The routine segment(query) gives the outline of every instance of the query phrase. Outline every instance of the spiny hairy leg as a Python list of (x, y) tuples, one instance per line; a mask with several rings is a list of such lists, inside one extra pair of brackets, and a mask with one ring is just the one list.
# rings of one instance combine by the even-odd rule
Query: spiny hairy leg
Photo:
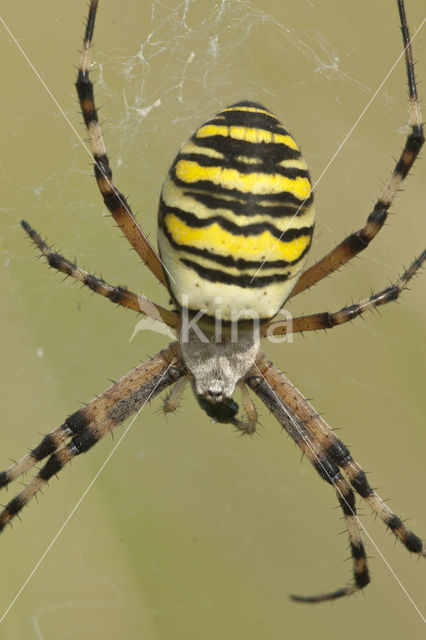
[(347, 481), (342, 476), (336, 463), (322, 449), (320, 444), (309, 431), (302, 420), (286, 403), (277, 391), (267, 381), (255, 365), (250, 375), (246, 379), (246, 383), (258, 396), (268, 408), (310, 461), (321, 477), (334, 488), (344, 516), (351, 551), (353, 566), (353, 584), (320, 595), (308, 596), (292, 595), (291, 598), (296, 601), (314, 603), (337, 599), (354, 593), (365, 587), (370, 580), (365, 549), (361, 537), (360, 527), (357, 517), (354, 493)]
[(398, 6), (406, 65), (409, 95), (409, 109), (410, 117), (409, 122), (411, 131), (407, 137), (403, 150), (395, 166), (391, 176), (368, 218), (366, 224), (360, 229), (347, 237), (323, 258), (304, 272), (299, 279), (289, 297), (295, 296), (318, 282), (338, 269), (367, 247), (381, 229), (386, 221), (389, 209), (403, 181), (408, 175), (424, 143), (424, 136), (421, 111), (418, 100), (410, 36), (405, 13), (404, 0), (398, 0)]
[(258, 371), (276, 394), (304, 424), (310, 435), (315, 441), (326, 456), (345, 472), (352, 486), (361, 497), (366, 500), (383, 521), (393, 532), (408, 550), (421, 555), (424, 551), (421, 539), (408, 529), (376, 493), (369, 484), (365, 473), (359, 465), (352, 457), (348, 449), (326, 422), (315, 410), (296, 387), (270, 362), (263, 355), (257, 362)]
[(112, 174), (100, 125), (95, 104), (93, 86), (89, 76), (91, 60), (91, 45), (93, 36), (98, 0), (91, 0), (89, 10), (80, 64), (76, 83), (76, 87), (82, 113), (89, 137), (94, 160), (94, 167), (96, 180), (105, 204), (116, 222), (131, 245), (161, 284), (167, 286), (160, 258), (149, 242), (135, 218), (125, 197), (114, 185), (112, 181)]
[(114, 303), (141, 313), (153, 319), (164, 323), (173, 328), (177, 328), (179, 324), (179, 318), (178, 314), (153, 303), (140, 295), (118, 286), (113, 286), (107, 283), (102, 279), (95, 276), (86, 271), (64, 257), (60, 254), (55, 252), (44, 242), (40, 236), (26, 221), (22, 220), (21, 225), (34, 243), (39, 249), (51, 267), (80, 282), (92, 291), (105, 297)]
[(310, 404), (297, 389), (264, 355), (260, 354), (255, 366), (246, 380), (247, 385), (258, 395), (308, 458), (321, 477), (335, 488), (346, 522), (354, 568), (354, 583), (337, 591), (318, 596), (307, 597), (295, 596), (298, 601), (318, 602), (348, 595), (366, 586), (369, 581), (368, 567), (355, 508), (354, 494), (348, 483), (340, 473), (339, 468), (343, 470), (354, 490), (366, 501), (409, 551), (425, 556), (423, 544), (420, 538), (407, 528), (400, 518), (395, 514), (369, 485), (365, 473), (356, 461), (354, 461), (347, 448)]
[(385, 304), (397, 300), (403, 290), (407, 287), (410, 280), (418, 273), (419, 269), (423, 266), (426, 259), (426, 249), (410, 266), (399, 279), (396, 283), (377, 293), (359, 302), (343, 308), (336, 312), (322, 312), (280, 321), (273, 321), (266, 325), (262, 330), (263, 334), (267, 336), (288, 335), (294, 333), (299, 333), (307, 331), (313, 331), (329, 329), (353, 320), (364, 313)]
[(115, 427), (120, 424), (175, 381), (185, 374), (185, 370), (179, 358), (176, 342), (167, 348), (129, 372), (100, 395), (66, 419), (62, 425), (45, 436), (39, 445), (29, 453), (0, 474), (0, 488), (4, 487), (47, 457), (47, 461), (37, 474), (33, 477), (23, 490), (12, 499), (0, 513), (0, 532), (12, 519), (46, 483), (54, 475), (76, 456), (87, 451)]

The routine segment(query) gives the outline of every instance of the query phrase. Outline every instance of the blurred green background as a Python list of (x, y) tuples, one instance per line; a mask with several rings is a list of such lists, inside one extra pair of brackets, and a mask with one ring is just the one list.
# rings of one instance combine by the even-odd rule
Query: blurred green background
[[(372, 544), (366, 540), (373, 581), (365, 593), (341, 602), (309, 607), (289, 602), (287, 593), (313, 594), (339, 587), (350, 579), (347, 544), (333, 492), (315, 473), (269, 415), (261, 409), (261, 429), (254, 439), (237, 437), (231, 427), (211, 424), (188, 392), (177, 414), (164, 419), (159, 398), (140, 416), (0, 626), (1, 639), (118, 637), (162, 640), (236, 638), (331, 638), (344, 631), (346, 639), (419, 637), (423, 622), (405, 593), (424, 611), (425, 567), (395, 542), (367, 507), (361, 507), (362, 522), (399, 579), (399, 585)], [(196, 127), (225, 105), (240, 99), (259, 100), (274, 111), (301, 145), (315, 182), (401, 51), (396, 3), (385, 0), (311, 2), (307, 1), (139, 2), (124, 0), (120, 4), (101, 1), (95, 36), (96, 92), (115, 181), (127, 195), (146, 232), (155, 240), (157, 198), (163, 178), (180, 145)], [(24, 217), (66, 256), (112, 283), (123, 284), (165, 305), (168, 299), (106, 216), (85, 149), (3, 28), (0, 42), (3, 71), (0, 246), (1, 468), (5, 467), (84, 402), (167, 343), (164, 336), (144, 330), (130, 340), (138, 318), (49, 271), (18, 225)], [(292, 345), (264, 345), (267, 352), (334, 426), (382, 494), (420, 536), (426, 534), (424, 495), (425, 405), (424, 370), (426, 301), (424, 273), (397, 304), (325, 334), (296, 336)], [(322, 256), (346, 234), (363, 224), (403, 144), (408, 115), (404, 64), (400, 62), (316, 188), (318, 222), (310, 262)], [(336, 309), (386, 286), (424, 247), (425, 160), (419, 162), (392, 209), (390, 222), (362, 258), (290, 304), (292, 314)], [(0, 539), (0, 616), (4, 613), (114, 445), (109, 436), (89, 454), (76, 460)], [(36, 3), (25, 0), (3, 6), (3, 17), (78, 132), (85, 139), (73, 86), (87, 2)], [(426, 92), (425, 26), (413, 45), (421, 93)], [(406, 0), (412, 34), (424, 17), (424, 0)], [(1, 501), (12, 498), (17, 484)]]

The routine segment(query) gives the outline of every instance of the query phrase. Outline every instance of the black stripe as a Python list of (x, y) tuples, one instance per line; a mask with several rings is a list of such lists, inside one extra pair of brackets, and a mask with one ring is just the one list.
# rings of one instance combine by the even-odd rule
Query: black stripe
[(68, 417), (65, 422), (65, 426), (74, 434), (78, 434), (82, 433), (89, 424), (93, 421), (93, 417), (90, 416), (90, 412), (85, 408), (83, 408), (78, 410)]
[(411, 531), (407, 531), (406, 537), (402, 540), (406, 548), (410, 551), (416, 553), (423, 553), (423, 543), (421, 539)]
[(261, 288), (277, 282), (283, 282), (287, 280), (290, 274), (276, 274), (268, 276), (257, 276), (254, 278), (250, 275), (241, 275), (237, 276), (229, 274), (220, 270), (206, 268), (191, 260), (185, 259), (181, 259), (181, 262), (186, 266), (192, 269), (202, 278), (215, 283), (220, 282), (231, 285), (235, 285), (244, 288)]
[(337, 439), (332, 439), (327, 443), (325, 451), (328, 457), (329, 457), (340, 467), (345, 465), (349, 463), (352, 459), (349, 450), (344, 444), (341, 440)]
[(275, 165), (282, 161), (291, 159), (299, 159), (301, 156), (300, 152), (282, 143), (251, 142), (246, 140), (240, 140), (230, 137), (232, 136), (215, 135), (197, 138), (195, 133), (191, 140), (196, 146), (210, 148), (226, 156), (238, 156), (257, 157)]
[(400, 528), (402, 526), (402, 522), (400, 518), (395, 514), (391, 514), (393, 515), (387, 520), (386, 521), (387, 526), (393, 531), (396, 529)]
[(6, 512), (12, 517), (18, 513), (23, 507), (26, 503), (22, 497), (18, 495), (13, 498), (8, 504), (5, 509)]
[(347, 516), (352, 516), (356, 514), (356, 509), (355, 496), (352, 490), (349, 487), (348, 493), (342, 494), (338, 491), (338, 499), (344, 514)]
[[(365, 568), (360, 572), (356, 571), (354, 572), (354, 576), (356, 584), (359, 588), (362, 588), (366, 586), (370, 583), (370, 578), (369, 573), (367, 568)], [(364, 548), (361, 557), (362, 557), (366, 558)]]
[(38, 474), (40, 478), (45, 481), (49, 480), (52, 476), (58, 473), (63, 467), (65, 463), (59, 459), (57, 454), (53, 454), (42, 468)]
[(354, 576), (355, 584), (361, 589), (368, 585), (370, 581), (369, 571), (366, 563), (367, 561), (365, 550), (364, 546), (362, 542), (354, 543), (352, 540), (350, 543), (351, 553), (354, 560)]
[(298, 229), (290, 228), (283, 232), (278, 229), (270, 223), (261, 222), (244, 225), (238, 225), (223, 216), (218, 215), (212, 216), (206, 219), (201, 219), (196, 216), (177, 207), (166, 207), (162, 213), (164, 220), (168, 214), (174, 214), (186, 224), (193, 228), (204, 228), (216, 223), (223, 229), (234, 235), (241, 235), (247, 237), (261, 234), (268, 231), (275, 237), (283, 242), (288, 242), (306, 235), (312, 235), (314, 226), (302, 227)]
[(87, 451), (97, 443), (102, 436), (91, 431), (88, 429), (72, 438), (71, 442), (67, 445), (72, 451), (73, 455), (78, 455)]
[(68, 275), (72, 275), (74, 273), (76, 265), (72, 263), (58, 253), (49, 252), (47, 256), (47, 260), (50, 266), (55, 269), (59, 270)]
[(11, 481), (11, 479), (7, 471), (2, 471), (0, 474), (0, 488), (7, 486)]
[(195, 162), (202, 167), (216, 167), (223, 170), (230, 169), (234, 169), (243, 174), (252, 174), (263, 173), (267, 175), (277, 174), (290, 179), (295, 179), (299, 177), (309, 179), (309, 174), (307, 170), (291, 167), (290, 168), (278, 166), (269, 162), (261, 162), (252, 164), (237, 160), (233, 157), (226, 158), (226, 161), (216, 158), (211, 157), (202, 153), (198, 154), (194, 153), (179, 153), (169, 171), (175, 172), (176, 166), (181, 160)]
[[(365, 550), (362, 542), (358, 542), (356, 543), (352, 541), (350, 541), (350, 545), (352, 557), (355, 559), (361, 559), (366, 558)], [(362, 573), (359, 574), (362, 575)]]
[(47, 434), (43, 439), (39, 445), (31, 451), (31, 455), (33, 456), (35, 460), (39, 461), (51, 454), (57, 449), (57, 445), (55, 442), (54, 438), (52, 438), (51, 434)]
[(241, 258), (236, 259), (231, 255), (226, 256), (214, 253), (206, 249), (201, 249), (190, 245), (180, 244), (175, 241), (165, 226), (161, 227), (168, 240), (173, 247), (188, 254), (196, 255), (224, 266), (237, 268), (242, 270), (249, 269), (258, 269), (263, 266), (266, 268), (273, 268), (282, 269), (294, 265), (297, 261), (276, 260), (272, 261), (266, 260), (255, 261), (245, 260)]
[(263, 105), (263, 104), (256, 102), (244, 100), (240, 101), (238, 101), (238, 102), (228, 106), (226, 109), (233, 109), (237, 107), (245, 107), (259, 109), (266, 111), (272, 116), (275, 117), (268, 108)]
[(350, 477), (350, 481), (355, 490), (364, 498), (366, 498), (374, 492), (368, 483), (365, 472), (361, 468), (357, 473), (355, 477)]
[[(417, 553), (421, 553), (423, 549), (423, 543), (420, 538), (410, 531), (405, 529), (405, 527), (401, 520), (396, 514), (392, 514), (390, 518), (385, 521), (387, 525), (401, 540), (405, 546), (409, 551)], [(403, 532), (396, 533), (396, 529), (397, 530), (401, 528), (406, 530), (402, 533)]]
[(261, 108), (269, 113), (259, 113), (241, 110), (235, 110), (235, 106), (253, 106), (240, 104), (227, 107), (234, 109), (230, 111), (223, 110), (210, 120), (206, 122), (203, 126), (213, 124), (231, 126), (241, 126), (265, 129), (272, 132), (279, 133), (283, 135), (288, 135), (287, 131), (280, 123), (277, 118), (261, 105), (258, 105), (254, 108)]
[(226, 126), (241, 126), (251, 128), (255, 128), (264, 129), (273, 133), (279, 133), (286, 136), (288, 133), (280, 124), (277, 119), (266, 114), (257, 113), (242, 111), (238, 111), (224, 112), (222, 111), (202, 125), (203, 126), (213, 125)]
[[(424, 137), (422, 131), (418, 132), (413, 127), (413, 132), (408, 136), (401, 156), (395, 167), (394, 175), (400, 175), (404, 179), (407, 175), (417, 156), (424, 142)], [(413, 156), (407, 161), (403, 154), (407, 152)]]
[(93, 37), (94, 28), (98, 1), (94, 2), (92, 1), (90, 5), (89, 10), (84, 38), (84, 42), (90, 45)]
[[(258, 195), (249, 193), (245, 194), (237, 190), (233, 191), (217, 188), (210, 183), (203, 190), (199, 190), (194, 191), (184, 188), (184, 194), (212, 208), (216, 208), (215, 202), (219, 203), (219, 207), (223, 206), (237, 214), (248, 215), (264, 214), (272, 217), (281, 217), (278, 213), (277, 216), (267, 212), (279, 210), (283, 210), (283, 216), (289, 216), (302, 215), (307, 207), (311, 205), (313, 201), (313, 192), (306, 201), (301, 201), (288, 192), (283, 192), (279, 194), (264, 194)], [(269, 202), (272, 204), (263, 206), (259, 202)], [(220, 194), (226, 194), (227, 198), (221, 198)], [(189, 187), (185, 183), (184, 187)]]
[(82, 114), (87, 127), (93, 122), (98, 123), (97, 111), (94, 102), (93, 85), (89, 78), (89, 75), (87, 71), (83, 71), (79, 69), (75, 85), (80, 103), (80, 105), (84, 105), (85, 108), (82, 107)]
[(329, 483), (334, 485), (337, 481), (343, 479), (338, 468), (335, 463), (323, 455), (318, 453), (314, 460), (310, 460), (312, 464), (322, 479)]
[(210, 209), (216, 209), (220, 208), (227, 209), (236, 215), (243, 215), (248, 217), (258, 215), (267, 216), (278, 219), (282, 218), (291, 217), (291, 218), (301, 216), (305, 211), (306, 205), (301, 206), (297, 200), (296, 207), (278, 203), (271, 206), (263, 206), (254, 202), (242, 202), (238, 200), (222, 198), (211, 194), (202, 192), (185, 190), (184, 195), (200, 203)]

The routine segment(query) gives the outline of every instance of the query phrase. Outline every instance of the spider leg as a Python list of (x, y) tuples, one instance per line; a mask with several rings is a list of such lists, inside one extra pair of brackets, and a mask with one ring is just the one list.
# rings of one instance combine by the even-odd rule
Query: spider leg
[(290, 320), (274, 321), (267, 324), (263, 329), (264, 335), (268, 336), (319, 330), (328, 329), (352, 320), (356, 317), (378, 306), (386, 304), (397, 299), (410, 280), (422, 266), (426, 259), (426, 249), (411, 265), (404, 273), (396, 283), (377, 293), (359, 302), (343, 308), (338, 311), (333, 313), (327, 312), (318, 313), (294, 318)]
[(233, 423), (238, 429), (244, 433), (251, 435), (255, 433), (258, 420), (258, 414), (255, 406), (250, 396), (244, 381), (240, 380), (237, 385), (240, 390), (244, 409), (244, 410), (248, 419), (243, 421), (236, 418), (234, 419)]
[(155, 304), (143, 297), (124, 288), (111, 285), (84, 270), (61, 255), (55, 252), (44, 242), (36, 231), (25, 221), (21, 221), (22, 226), (31, 239), (41, 252), (51, 267), (79, 281), (94, 292), (107, 298), (116, 304), (126, 307), (143, 314), (158, 321), (162, 322), (173, 328), (177, 328), (179, 321), (179, 316), (175, 313)]
[(129, 372), (100, 395), (66, 419), (61, 426), (45, 436), (40, 444), (23, 458), (4, 471), (0, 473), (0, 488), (5, 486), (46, 457), (50, 456), (42, 468), (29, 482), (4, 508), (0, 513), (0, 532), (43, 486), (46, 482), (76, 456), (87, 451), (109, 432), (175, 381), (185, 374), (185, 370), (177, 355), (177, 343), (173, 343), (167, 348)]
[(340, 588), (332, 592), (307, 597), (295, 595), (290, 596), (293, 600), (313, 603), (337, 599), (351, 594), (365, 587), (370, 581), (365, 550), (362, 542), (359, 524), (357, 517), (354, 492), (341, 474), (337, 466), (321, 448), (299, 417), (290, 409), (275, 388), (265, 380), (258, 370), (253, 370), (252, 375), (246, 379), (246, 383), (260, 398), (271, 411), (283, 427), (308, 458), (321, 477), (334, 487), (338, 500), (343, 512), (352, 556), (354, 583), (347, 586)]
[(297, 415), (299, 419), (304, 421), (307, 429), (312, 436), (319, 444), (321, 448), (332, 461), (345, 471), (355, 491), (366, 501), (409, 551), (420, 554), (424, 552), (422, 541), (403, 524), (400, 520), (374, 491), (368, 483), (365, 473), (353, 459), (348, 449), (330, 427), (296, 388), (275, 366), (263, 357), (257, 363), (259, 368), (267, 383), (271, 385), (274, 390), (290, 409)]
[(405, 56), (409, 93), (410, 121), (411, 132), (407, 137), (403, 150), (396, 164), (391, 177), (362, 228), (348, 236), (323, 258), (309, 268), (302, 274), (291, 293), (290, 297), (295, 296), (318, 282), (335, 271), (367, 247), (385, 223), (389, 209), (402, 182), (406, 177), (414, 163), (424, 142), (424, 137), (420, 107), (418, 101), (410, 37), (405, 12), (403, 0), (398, 0), (398, 4)]
[(313, 602), (337, 598), (354, 592), (366, 586), (369, 581), (365, 552), (361, 541), (353, 493), (345, 479), (340, 475), (339, 467), (345, 472), (353, 488), (366, 501), (409, 551), (419, 554), (424, 554), (422, 541), (403, 524), (401, 520), (369, 485), (364, 471), (352, 457), (348, 449), (303, 396), (280, 371), (261, 354), (251, 375), (247, 377), (246, 382), (262, 400), (307, 456), (322, 478), (335, 487), (346, 520), (354, 566), (354, 584), (330, 594), (308, 598), (295, 597), (299, 600)]
[(165, 278), (160, 258), (151, 245), (136, 220), (124, 196), (114, 185), (112, 181), (112, 174), (98, 117), (94, 99), (93, 85), (89, 78), (89, 71), (91, 59), (91, 45), (93, 34), (98, 0), (91, 0), (89, 10), (81, 58), (76, 84), (77, 91), (82, 113), (89, 137), (94, 160), (94, 167), (96, 180), (105, 204), (116, 222), (132, 246), (160, 283), (166, 286)]
[(182, 398), (183, 393), (186, 386), (189, 381), (189, 377), (190, 376), (186, 375), (179, 379), (172, 389), (169, 395), (165, 399), (164, 403), (163, 408), (164, 413), (171, 413), (176, 411), (179, 405)]

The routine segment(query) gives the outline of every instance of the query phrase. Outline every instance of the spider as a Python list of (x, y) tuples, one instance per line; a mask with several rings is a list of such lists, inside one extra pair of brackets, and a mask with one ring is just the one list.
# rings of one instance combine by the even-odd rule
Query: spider
[[(201, 126), (181, 149), (171, 167), (162, 190), (159, 211), (159, 255), (149, 243), (121, 192), (115, 187), (96, 110), (92, 83), (89, 77), (91, 49), (98, 0), (91, 0), (76, 87), (94, 158), (95, 177), (105, 205), (129, 242), (161, 285), (167, 287), (175, 307), (170, 311), (124, 288), (113, 286), (84, 270), (51, 249), (25, 220), (21, 225), (52, 267), (75, 279), (111, 301), (166, 324), (176, 332), (178, 339), (152, 358), (133, 369), (44, 437), (39, 445), (0, 474), (0, 487), (4, 487), (47, 458), (35, 476), (0, 512), (0, 532), (43, 487), (76, 456), (87, 451), (115, 427), (168, 387), (172, 387), (163, 407), (167, 413), (177, 409), (185, 385), (189, 382), (202, 409), (217, 422), (229, 423), (243, 433), (254, 434), (257, 423), (257, 412), (248, 390), (257, 395), (307, 457), (323, 480), (332, 485), (343, 513), (353, 561), (353, 583), (330, 592), (313, 596), (290, 596), (296, 601), (313, 603), (340, 598), (362, 590), (371, 581), (356, 508), (354, 491), (360, 495), (410, 552), (425, 555), (422, 543), (369, 485), (365, 473), (336, 434), (296, 388), (259, 349), (261, 337), (328, 329), (349, 321), (371, 309), (396, 299), (426, 259), (426, 249), (393, 285), (357, 303), (334, 312), (317, 313), (284, 321), (275, 319), (286, 300), (310, 288), (364, 250), (381, 229), (397, 191), (410, 170), (424, 142), (404, 0), (397, 0), (408, 76), (411, 130), (392, 174), (363, 227), (347, 237), (316, 264), (302, 272), (314, 229), (313, 194), (308, 170), (295, 141), (269, 110), (259, 103), (241, 101), (220, 111), (215, 117)], [(241, 394), (245, 417), (240, 417), (234, 394), (237, 386)]]

